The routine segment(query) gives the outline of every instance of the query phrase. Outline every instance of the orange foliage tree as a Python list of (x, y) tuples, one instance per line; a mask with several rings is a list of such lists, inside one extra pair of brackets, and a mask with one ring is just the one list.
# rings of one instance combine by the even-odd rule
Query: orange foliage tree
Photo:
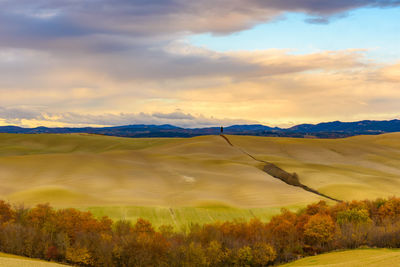
[(346, 202), (328, 206), (325, 202), (314, 203), (295, 213), (285, 210), (266, 223), (256, 219), (248, 221), (220, 222), (202, 225), (193, 225), (185, 232), (175, 232), (171, 226), (163, 226), (156, 230), (149, 221), (139, 219), (134, 223), (127, 221), (112, 222), (108, 217), (96, 218), (89, 212), (84, 212), (73, 209), (54, 209), (46, 203), (29, 209), (22, 206), (14, 207), (4, 201), (0, 201), (0, 251), (26, 256), (68, 263), (81, 266), (251, 266), (265, 266), (289, 261), (304, 256), (336, 249), (355, 248), (361, 246), (400, 247), (400, 198), (394, 198)]

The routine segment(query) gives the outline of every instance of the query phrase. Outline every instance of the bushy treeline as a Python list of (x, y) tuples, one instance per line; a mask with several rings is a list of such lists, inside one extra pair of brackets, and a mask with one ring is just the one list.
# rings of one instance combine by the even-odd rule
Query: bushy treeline
[(248, 222), (221, 222), (203, 225), (193, 225), (186, 231), (174, 232), (171, 226), (163, 226), (156, 230), (149, 222), (139, 219), (134, 225), (124, 220), (113, 223), (107, 216), (97, 220), (90, 212), (82, 212), (75, 209), (54, 209), (47, 205), (38, 205), (34, 208), (14, 207), (4, 201), (0, 201), (0, 250), (3, 252), (84, 266), (264, 266), (293, 260), (305, 256), (338, 249), (356, 248), (361, 246), (380, 247), (400, 247), (400, 198), (345, 202), (330, 206), (323, 202), (310, 205), (296, 213), (284, 210), (267, 224), (255, 219)]

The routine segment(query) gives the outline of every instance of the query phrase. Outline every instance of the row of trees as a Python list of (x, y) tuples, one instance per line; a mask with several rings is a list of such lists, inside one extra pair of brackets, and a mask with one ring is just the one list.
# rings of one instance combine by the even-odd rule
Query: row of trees
[(171, 226), (163, 226), (156, 230), (148, 221), (139, 219), (134, 225), (127, 221), (112, 222), (107, 216), (97, 220), (90, 212), (83, 212), (73, 209), (54, 209), (47, 205), (39, 205), (31, 209), (20, 207), (13, 207), (4, 201), (0, 201), (0, 250), (9, 253), (84, 266), (264, 266), (293, 260), (305, 256), (338, 249), (356, 248), (361, 246), (380, 247), (400, 247), (400, 198), (370, 200), (362, 201), (345, 202), (330, 206), (323, 202), (310, 205), (296, 213), (284, 210), (279, 215), (272, 218), (270, 222), (264, 223), (257, 219), (249, 221), (224, 222), (202, 225), (193, 225), (185, 232), (174, 232)]

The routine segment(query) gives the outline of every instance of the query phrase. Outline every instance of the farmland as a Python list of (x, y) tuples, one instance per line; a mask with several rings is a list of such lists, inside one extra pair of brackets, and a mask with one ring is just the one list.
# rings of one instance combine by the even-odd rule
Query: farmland
[(355, 249), (357, 250), (352, 250), (328, 253), (316, 256), (308, 257), (302, 259), (294, 262), (283, 265), (280, 267), (305, 267), (309, 266), (320, 267), (326, 266), (349, 267), (369, 267), (392, 266), (398, 266), (400, 259), (400, 249)]
[(179, 229), (193, 223), (203, 223), (227, 220), (258, 218), (266, 222), (283, 207), (295, 210), (308, 204), (325, 198), (285, 183), (262, 171), (263, 163), (254, 159), (268, 161), (291, 173), (296, 172), (301, 183), (329, 196), (344, 200), (386, 197), (400, 194), (400, 134), (388, 134), (376, 136), (360, 136), (342, 139), (303, 139), (239, 136), (228, 136), (232, 146), (219, 136), (207, 136), (183, 139), (175, 138), (122, 138), (83, 134), (39, 134), (35, 135), (13, 134), (0, 134), (0, 178), (1, 182), (0, 197), (13, 203), (23, 203), (28, 206), (47, 202), (58, 208), (73, 207), (93, 212), (97, 216), (109, 215), (112, 219), (124, 219), (135, 220), (140, 217), (148, 219), (155, 225), (171, 224)]
[(9, 267), (58, 267), (66, 266), (68, 265), (64, 265), (40, 260), (37, 260), (25, 257), (8, 254), (4, 253), (0, 253), (0, 266)]
[(255, 157), (275, 164), (289, 172), (297, 172), (302, 183), (325, 194), (342, 200), (367, 199), (400, 195), (400, 133), (372, 136), (359, 136), (341, 139), (306, 139), (284, 138), (274, 138), (231, 136), (230, 138), (233, 144), (244, 149)]
[[(217, 221), (221, 222), (228, 221), (247, 221), (253, 218), (257, 218), (264, 222), (270, 221), (271, 217), (280, 213), (282, 207), (250, 208), (239, 208), (219, 205), (205, 205), (201, 207), (148, 207), (144, 206), (140, 207), (130, 206), (114, 206), (90, 207), (82, 208), (83, 211), (89, 211), (97, 217), (108, 216), (114, 220), (128, 220), (134, 222), (143, 217), (151, 222), (156, 229), (162, 225), (172, 225), (176, 231), (186, 230), (193, 224), (199, 224), (212, 223)], [(292, 211), (296, 211), (304, 206), (299, 205), (285, 206), (284, 208)]]
[(299, 188), (292, 187), (266, 174), (260, 169), (262, 165), (228, 144), (220, 136), (209, 136), (186, 139), (136, 139), (83, 135), (0, 135), (1, 144), (0, 155), (0, 165), (2, 184), (0, 195), (7, 200), (29, 204), (48, 202), (56, 206), (113, 206), (117, 205), (142, 206), (201, 206), (205, 203), (220, 203), (230, 206), (250, 208), (257, 207), (270, 207), (305, 204), (321, 198)]

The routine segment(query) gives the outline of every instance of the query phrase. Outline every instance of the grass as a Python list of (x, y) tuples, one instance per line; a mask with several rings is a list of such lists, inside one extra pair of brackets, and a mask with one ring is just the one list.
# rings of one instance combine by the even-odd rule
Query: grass
[[(193, 223), (201, 224), (220, 221), (247, 220), (256, 217), (264, 221), (279, 213), (281, 207), (296, 210), (322, 198), (299, 188), (290, 186), (260, 171), (261, 164), (247, 156), (238, 149), (230, 146), (220, 136), (207, 136), (184, 139), (148, 138), (138, 139), (79, 134), (56, 135), (52, 134), (29, 135), (13, 134), (0, 134), (0, 198), (16, 203), (20, 202), (30, 205), (47, 202), (58, 208), (73, 207), (91, 211), (97, 218), (106, 215), (115, 220), (122, 219), (135, 221), (139, 218), (147, 219), (156, 227), (166, 224), (173, 225), (176, 230), (186, 229)], [(302, 183), (327, 195), (344, 200), (384, 197), (400, 194), (400, 133), (375, 136), (361, 136), (334, 140), (254, 137), (244, 136), (229, 136), (232, 143), (260, 159), (272, 162), (287, 171), (298, 173)], [(400, 250), (380, 249), (359, 249), (359, 250), (336, 252), (303, 259), (283, 266), (396, 266), (400, 260)], [(0, 266), (57, 266), (56, 264), (0, 254)]]
[(16, 203), (24, 203), (28, 206), (46, 202), (58, 208), (73, 207), (90, 210), (98, 216), (107, 215), (115, 219), (125, 218), (135, 220), (139, 217), (147, 218), (157, 226), (165, 223), (174, 224), (176, 228), (185, 227), (191, 222), (202, 223), (220, 220), (248, 219), (256, 216), (264, 220), (279, 212), (280, 207), (300, 207), (323, 198), (297, 187), (290, 186), (268, 175), (261, 170), (262, 165), (240, 151), (239, 147), (259, 158), (276, 164), (287, 171), (298, 173), (301, 182), (329, 196), (345, 200), (385, 197), (400, 194), (400, 133), (375, 136), (363, 136), (341, 139), (308, 139), (232, 136), (228, 137), (236, 147), (229, 146), (220, 136), (207, 136), (183, 139), (177, 138), (123, 138), (82, 134), (41, 134), (35, 135), (13, 134), (0, 134), (0, 198)]
[[(256, 208), (247, 209), (231, 207), (220, 205), (206, 205), (208, 206), (196, 207), (143, 207), (127, 206), (105, 207), (95, 207), (83, 208), (83, 210), (92, 212), (96, 217), (108, 216), (114, 220), (128, 220), (134, 222), (139, 218), (142, 218), (150, 221), (156, 229), (163, 225), (169, 225), (173, 226), (175, 230), (185, 230), (193, 224), (203, 224), (208, 223), (241, 220), (249, 220), (253, 218), (257, 218), (265, 222), (269, 221), (271, 217), (280, 213), (282, 207)], [(294, 205), (285, 207), (289, 210), (296, 211), (303, 206)]]
[(399, 266), (400, 258), (400, 249), (355, 249), (357, 250), (352, 250), (328, 253), (316, 256), (308, 257), (304, 258), (288, 264), (283, 265), (280, 267), (296, 267), (316, 266), (324, 267), (322, 266), (349, 267), (370, 267), (393, 266)]
[(46, 202), (58, 207), (81, 206), (155, 206), (172, 207), (197, 206), (204, 202), (216, 202), (231, 206), (244, 208), (273, 207), (308, 203), (322, 198), (298, 188), (292, 187), (266, 174), (258, 168), (259, 163), (245, 155), (237, 149), (230, 146), (219, 136), (208, 136), (184, 139), (167, 139), (163, 138), (141, 139), (86, 135), (57, 135), (51, 134), (29, 135), (20, 135), (0, 134), (0, 174), (2, 181), (0, 197), (13, 202), (23, 202), (28, 205)]
[(0, 266), (15, 267), (47, 267), (68, 266), (66, 265), (65, 265), (49, 262), (44, 261), (36, 259), (28, 258), (26, 257), (9, 254), (3, 253), (0, 252)]
[(139, 149), (153, 147), (164, 144), (173, 143), (179, 140), (178, 138), (138, 138), (140, 139), (128, 138), (110, 137), (106, 136), (85, 134), (0, 134), (0, 138), (2, 145), (0, 148), (0, 156), (21, 155), (47, 154), (62, 153), (81, 153), (85, 152), (96, 153), (119, 150), (137, 150)]
[(400, 195), (400, 133), (394, 133), (372, 136), (359, 136), (341, 139), (307, 139), (285, 138), (273, 138), (241, 136), (230, 136), (232, 143), (241, 147), (258, 158), (274, 163), (287, 171), (298, 173), (302, 183), (327, 195), (344, 200), (373, 198)]

